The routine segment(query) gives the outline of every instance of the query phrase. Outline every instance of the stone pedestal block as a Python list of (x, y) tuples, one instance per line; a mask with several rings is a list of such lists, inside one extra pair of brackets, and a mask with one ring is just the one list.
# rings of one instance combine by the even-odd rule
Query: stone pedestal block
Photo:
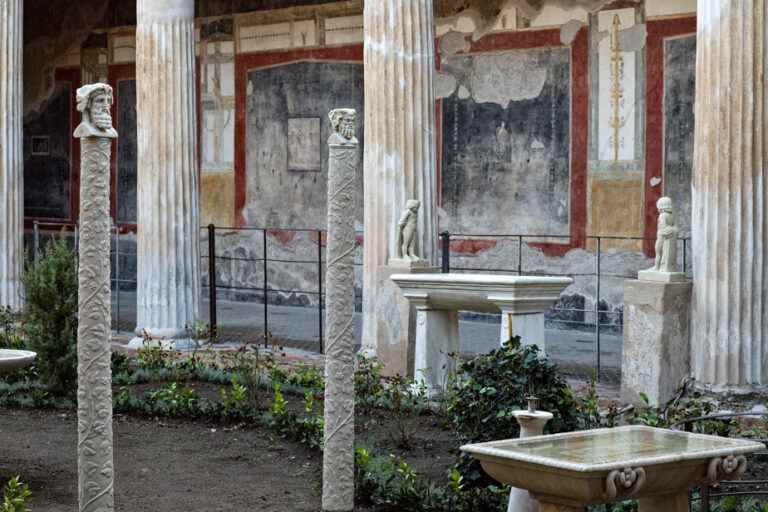
[(508, 341), (511, 337), (520, 336), (522, 345), (536, 345), (545, 355), (545, 320), (544, 313), (520, 314), (515, 314), (502, 310), (502, 317), (500, 336), (500, 343), (503, 344)]
[(401, 289), (389, 278), (395, 274), (428, 273), (437, 273), (440, 269), (431, 267), (406, 267), (394, 265), (381, 267), (377, 273), (381, 280), (378, 284), (379, 296), (377, 303), (377, 312), (376, 317), (379, 324), (377, 328), (380, 333), (380, 340), (375, 354), (365, 351), (366, 355), (376, 355), (384, 367), (382, 371), (385, 376), (390, 376), (400, 375), (410, 377), (414, 377), (414, 356), (416, 333), (416, 314), (415, 309), (403, 295)]
[(425, 384), (430, 396), (439, 393), (445, 386), (449, 373), (454, 373), (456, 368), (456, 358), (450, 356), (459, 352), (458, 312), (450, 310), (417, 309), (416, 341), (414, 360), (416, 370), (414, 378), (417, 382)]
[(641, 392), (647, 394), (652, 404), (662, 404), (673, 396), (682, 379), (690, 374), (690, 341), (689, 324), (692, 283), (666, 283), (646, 281), (628, 280), (625, 284), (624, 336), (621, 393), (622, 400), (636, 402)]

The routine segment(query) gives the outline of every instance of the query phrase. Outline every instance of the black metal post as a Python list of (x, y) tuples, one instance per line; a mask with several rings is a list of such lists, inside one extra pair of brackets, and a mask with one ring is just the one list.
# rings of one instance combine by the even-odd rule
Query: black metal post
[(687, 272), (687, 239), (683, 238), (685, 239), (682, 239), (683, 245), (683, 260), (682, 258), (683, 267), (682, 272), (685, 273)]
[(264, 275), (263, 280), (263, 297), (264, 303), (263, 307), (264, 319), (264, 340), (265, 348), (269, 346), (270, 336), (269, 332), (268, 313), (268, 262), (267, 260), (268, 250), (267, 229), (263, 230), (263, 271)]
[(322, 258), (323, 236), (323, 231), (319, 229), (317, 233), (318, 239), (318, 258), (317, 262), (318, 266), (318, 310), (319, 332), (319, 336), (320, 354), (324, 353), (324, 339), (323, 296), (323, 273)]
[(596, 269), (597, 273), (596, 275), (597, 281), (596, 292), (596, 325), (597, 365), (597, 380), (600, 381), (601, 369), (601, 352), (600, 311), (601, 279), (601, 237), (597, 236), (597, 258)]
[(217, 321), (217, 294), (216, 263), (216, 236), (214, 224), (209, 224), (208, 229), (208, 252), (209, 274), (209, 317), (210, 327), (209, 334), (211, 345), (215, 342), (218, 334)]
[(522, 276), (522, 251), (523, 239), (522, 235), (518, 235), (518, 276)]
[(450, 273), (450, 233), (447, 231), (440, 233), (440, 236), (442, 244), (442, 259), (441, 272), (445, 274)]

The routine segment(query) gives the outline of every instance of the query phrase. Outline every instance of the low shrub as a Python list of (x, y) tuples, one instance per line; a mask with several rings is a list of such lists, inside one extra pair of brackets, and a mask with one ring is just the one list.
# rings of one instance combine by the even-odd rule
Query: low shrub
[(27, 505), (32, 495), (27, 484), (25, 484), (19, 481), (19, 477), (17, 476), (8, 481), (5, 487), (2, 506), (0, 512), (28, 512), (28, 508)]
[(30, 264), (24, 274), (23, 279), (26, 295), (25, 324), (29, 348), (37, 353), (36, 365), (42, 382), (55, 394), (74, 394), (77, 382), (77, 340), (78, 288), (77, 265), (74, 251), (69, 248), (65, 239), (61, 237), (46, 247), (40, 259)]

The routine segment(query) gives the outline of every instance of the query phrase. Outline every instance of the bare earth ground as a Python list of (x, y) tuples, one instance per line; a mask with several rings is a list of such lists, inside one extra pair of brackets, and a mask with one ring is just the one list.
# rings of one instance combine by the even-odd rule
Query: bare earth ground
[[(321, 454), (278, 436), (266, 429), (255, 425), (247, 427), (202, 420), (151, 419), (117, 414), (114, 421), (116, 473), (115, 510), (129, 512), (216, 512), (220, 511), (313, 512), (320, 510), (321, 492)], [(0, 483), (16, 475), (30, 485), (33, 495), (32, 512), (70, 512), (77, 509), (76, 411), (11, 410), (0, 408)], [(422, 478), (445, 484), (448, 468), (455, 462), (458, 445), (451, 432), (441, 428), (435, 417), (430, 415), (407, 419), (408, 431), (413, 434), (409, 451), (399, 448), (393, 420), (375, 412), (373, 417), (357, 417), (357, 443), (376, 453), (391, 453), (403, 456)], [(214, 386), (196, 383), (192, 386), (202, 396), (214, 396)], [(292, 409), (300, 407), (300, 398), (286, 396)], [(136, 386), (143, 391), (155, 386)]]
[[(224, 511), (315, 512), (320, 509), (320, 454), (281, 439), (263, 429), (231, 430), (202, 422), (174, 421), (156, 421), (120, 416), (115, 418), (116, 511), (130, 512), (213, 512)], [(30, 485), (33, 495), (32, 512), (71, 512), (77, 509), (76, 420), (73, 412), (0, 410), (0, 482), (18, 474)]]

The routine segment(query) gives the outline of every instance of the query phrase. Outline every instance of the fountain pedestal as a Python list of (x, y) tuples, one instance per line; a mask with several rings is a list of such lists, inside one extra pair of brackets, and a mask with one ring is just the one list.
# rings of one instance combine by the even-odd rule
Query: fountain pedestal
[[(512, 413), (520, 426), (520, 439), (543, 435), (544, 426), (553, 418), (552, 413), (541, 411), (520, 410)], [(520, 488), (512, 488), (510, 492), (510, 496), (508, 508), (508, 512), (539, 512), (539, 506), (537, 501), (531, 497), (528, 491)]]

